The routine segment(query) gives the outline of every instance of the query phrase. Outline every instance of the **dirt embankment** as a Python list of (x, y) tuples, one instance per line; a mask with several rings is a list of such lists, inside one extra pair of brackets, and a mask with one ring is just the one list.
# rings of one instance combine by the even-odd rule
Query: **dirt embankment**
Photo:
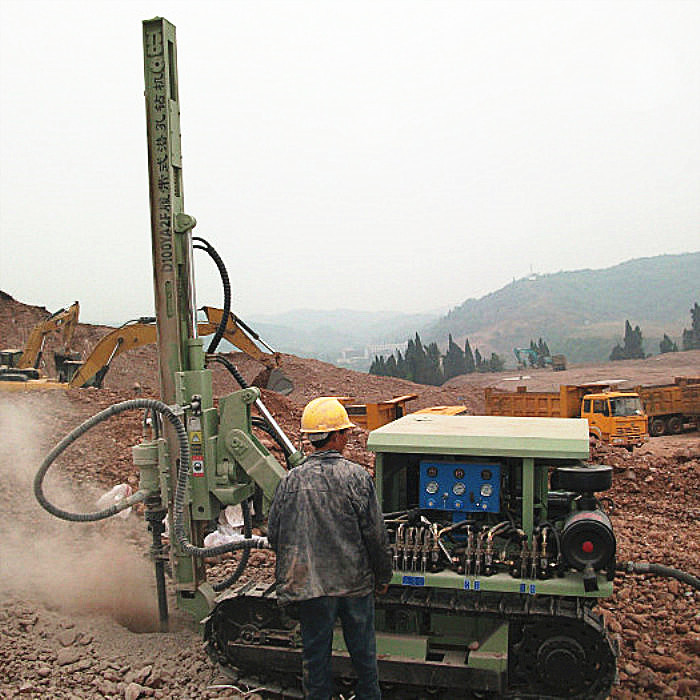
[[(101, 524), (70, 524), (54, 519), (37, 506), (32, 493), (33, 476), (44, 455), (66, 431), (106, 406), (133, 396), (136, 382), (143, 396), (158, 396), (154, 347), (119, 357), (107, 377), (107, 388), (0, 395), (0, 429), (8, 447), (0, 453), (0, 466), (4, 487), (0, 491), (0, 534), (4, 540), (0, 557), (0, 698), (225, 698), (241, 697), (235, 689), (212, 688), (216, 675), (203, 654), (201, 642), (178, 613), (173, 612), (173, 632), (155, 634), (155, 602), (146, 528), (137, 508), (127, 519), (113, 518)], [(632, 454), (602, 446), (591, 459), (614, 466), (614, 485), (610, 492), (620, 560), (659, 562), (700, 575), (700, 434), (690, 433), (656, 439)], [(601, 604), (611, 631), (620, 637), (620, 685), (613, 689), (612, 698), (698, 697), (700, 693), (700, 596), (674, 580), (635, 576), (618, 577), (613, 597)], [(483, 408), (483, 384), (502, 382), (515, 373), (454, 378), (445, 388), (426, 387), (395, 379), (374, 377), (283, 354), (280, 364), (296, 385), (289, 398), (263, 391), (264, 402), (294, 442), (299, 442), (298, 422), (305, 402), (319, 395), (349, 395), (366, 402), (412, 392), (420, 396), (409, 408), (462, 402), (475, 414)], [(130, 448), (141, 439), (141, 416), (123, 413), (90, 433), (69, 449), (49, 475), (47, 493), (63, 507), (91, 510), (97, 496), (118, 482), (137, 484), (138, 474), (132, 464)], [(569, 369), (573, 374), (532, 371), (532, 389), (546, 390), (559, 383), (627, 377), (631, 385), (665, 383), (682, 374), (699, 374), (700, 353), (677, 353), (662, 358)], [(27, 330), (48, 311), (0, 300), (0, 344), (4, 347), (23, 343), (19, 327)], [(275, 556), (266, 552), (254, 552), (246, 576), (272, 580)], [(367, 433), (357, 428), (352, 434), (350, 456), (372, 469), (372, 457), (365, 449)], [(237, 388), (232, 378), (218, 366), (214, 368), (214, 386), (217, 397)], [(236, 353), (231, 357), (250, 382), (260, 370), (260, 365)], [(75, 337), (95, 343), (102, 329), (80, 326)], [(215, 579), (232, 569), (235, 560), (227, 560), (210, 570)], [(262, 441), (276, 449), (265, 435)]]

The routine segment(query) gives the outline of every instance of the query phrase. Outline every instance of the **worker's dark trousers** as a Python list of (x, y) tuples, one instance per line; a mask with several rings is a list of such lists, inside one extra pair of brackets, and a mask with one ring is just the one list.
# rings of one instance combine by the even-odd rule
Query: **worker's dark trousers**
[(333, 691), (331, 661), (333, 629), (337, 617), (341, 620), (345, 643), (351, 656), (353, 667), (358, 677), (355, 693), (358, 700), (379, 700), (381, 696), (378, 680), (374, 623), (374, 594), (358, 598), (340, 597), (321, 597), (303, 601), (299, 605), (303, 647), (303, 683), (306, 700), (330, 700)]

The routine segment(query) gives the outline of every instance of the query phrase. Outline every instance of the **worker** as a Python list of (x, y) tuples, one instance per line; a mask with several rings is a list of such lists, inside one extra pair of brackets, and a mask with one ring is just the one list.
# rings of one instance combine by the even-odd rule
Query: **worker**
[(311, 443), (313, 451), (302, 464), (291, 470), (278, 485), (269, 513), (268, 539), (276, 554), (276, 588), (279, 604), (298, 603), (303, 647), (303, 686), (306, 700), (330, 700), (333, 690), (331, 663), (333, 629), (336, 619), (340, 618), (344, 637), (358, 681), (355, 693), (358, 699), (375, 700), (381, 697), (378, 678), (374, 624), (374, 593), (385, 594), (391, 577), (391, 552), (387, 533), (371, 476), (363, 467), (342, 457), (352, 424), (343, 405), (334, 397), (321, 397), (311, 401), (302, 412), (301, 429)]

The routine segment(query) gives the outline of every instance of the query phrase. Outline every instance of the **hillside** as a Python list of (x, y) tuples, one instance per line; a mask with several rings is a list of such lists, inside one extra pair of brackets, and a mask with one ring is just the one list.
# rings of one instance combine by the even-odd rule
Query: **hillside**
[[(265, 341), (280, 351), (335, 362), (344, 350), (349, 348), (364, 349), (366, 345), (403, 342), (417, 330), (440, 318), (437, 313), (409, 313), (401, 314), (383, 311), (356, 311), (349, 309), (323, 311), (302, 309), (275, 314), (258, 314), (251, 318), (250, 323)], [(363, 366), (366, 370), (369, 366), (370, 359)]]
[(605, 361), (614, 344), (622, 338), (626, 318), (642, 329), (646, 354), (658, 354), (659, 342), (665, 332), (678, 342), (683, 328), (690, 325), (690, 308), (700, 293), (700, 252), (679, 255), (668, 255), (632, 260), (606, 269), (563, 272), (520, 279), (480, 299), (469, 299), (424, 330), (423, 340), (444, 344), (449, 334), (462, 344), (467, 336), (472, 346), (488, 352), (495, 351), (512, 361), (512, 347), (528, 346), (530, 339), (545, 338), (552, 352), (562, 352), (572, 361)]
[[(152, 565), (146, 555), (150, 541), (139, 507), (125, 520), (114, 518), (97, 527), (59, 522), (40, 509), (32, 494), (33, 476), (42, 458), (63, 434), (103, 408), (133, 396), (136, 382), (142, 396), (157, 397), (156, 348), (152, 345), (119, 356), (106, 378), (106, 388), (0, 394), (0, 428), (11, 446), (0, 455), (0, 473), (6, 486), (0, 494), (0, 527), (6, 535), (0, 565), (0, 620), (4, 626), (0, 644), (0, 697), (61, 698), (96, 698), (153, 697), (165, 700), (267, 697), (253, 692), (261, 683), (219, 686), (215, 668), (206, 660), (200, 638), (171, 602), (171, 632), (156, 633)], [(592, 458), (615, 467), (614, 487), (607, 494), (616, 504), (611, 514), (617, 536), (619, 559), (656, 561), (697, 574), (700, 555), (697, 538), (700, 440), (696, 432), (656, 438), (632, 455), (619, 448), (601, 448)], [(695, 697), (700, 686), (700, 622), (697, 617), (698, 595), (676, 581), (628, 576), (616, 578), (614, 596), (600, 604), (610, 632), (620, 638), (620, 685), (613, 688), (613, 699)], [(398, 379), (370, 376), (311, 359), (282, 355), (280, 364), (296, 385), (289, 398), (263, 391), (265, 404), (295, 444), (300, 444), (299, 422), (303, 404), (317, 395), (344, 394), (369, 402), (407, 393), (420, 395), (408, 408), (463, 402), (471, 414), (483, 411), (483, 384), (514, 387), (513, 374), (456, 376), (444, 387), (425, 387)], [(90, 431), (61, 463), (51, 490), (66, 505), (89, 511), (96, 496), (120, 482), (137, 486), (138, 474), (132, 463), (131, 447), (142, 435), (141, 415), (123, 413), (94, 431)], [(525, 381), (531, 389), (547, 389), (552, 382), (615, 377), (642, 384), (667, 382), (675, 376), (699, 371), (700, 350), (626, 362), (571, 367), (565, 374), (535, 369)], [(0, 293), (0, 346), (22, 345), (32, 325), (49, 313)], [(242, 580), (272, 581), (275, 555), (261, 551), (253, 554)], [(353, 428), (347, 456), (372, 469), (373, 458), (366, 448), (367, 431)], [(217, 365), (214, 369), (214, 395), (219, 398), (237, 387), (229, 375)], [(107, 328), (80, 324), (75, 335), (80, 348), (91, 345)], [(208, 576), (217, 581), (232, 572), (236, 559), (208, 563)], [(230, 356), (249, 381), (261, 369), (257, 363), (237, 353)], [(261, 434), (265, 446), (280, 456), (273, 442)]]

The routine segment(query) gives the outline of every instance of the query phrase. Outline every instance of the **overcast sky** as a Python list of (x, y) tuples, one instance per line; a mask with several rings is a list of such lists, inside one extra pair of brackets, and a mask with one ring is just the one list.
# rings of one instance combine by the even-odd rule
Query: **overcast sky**
[[(177, 26), (186, 211), (198, 219), (197, 234), (211, 240), (228, 265), (236, 312), (244, 318), (297, 308), (423, 311), (455, 306), (530, 273), (605, 267), (636, 257), (698, 251), (700, 241), (700, 2), (532, 2), (309, 2), (193, 2), (0, 0), (0, 288), (19, 300), (54, 310), (80, 299), (83, 321), (115, 323), (153, 311), (143, 84), (141, 20), (160, 14)], [(218, 271), (204, 253), (196, 252), (197, 303), (221, 306)]]

